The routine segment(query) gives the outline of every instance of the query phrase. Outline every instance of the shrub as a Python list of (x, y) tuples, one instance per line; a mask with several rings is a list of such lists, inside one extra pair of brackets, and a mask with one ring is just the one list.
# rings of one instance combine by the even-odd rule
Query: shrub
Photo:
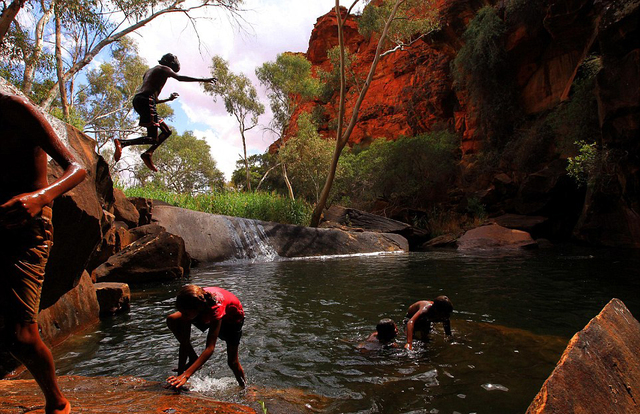
[(381, 198), (405, 207), (421, 208), (436, 200), (442, 199), (457, 172), (458, 148), (457, 135), (447, 131), (439, 131), (412, 137), (404, 137), (394, 141), (376, 140), (367, 148), (358, 152), (352, 151), (342, 156), (340, 168), (343, 179), (338, 181), (336, 198), (348, 197), (357, 205), (363, 208)]
[(579, 155), (568, 158), (568, 164), (566, 168), (569, 175), (577, 182), (578, 186), (583, 186), (589, 182), (596, 172), (597, 166), (597, 161), (600, 154), (598, 149), (595, 143), (588, 143), (583, 140), (574, 142), (579, 149)]

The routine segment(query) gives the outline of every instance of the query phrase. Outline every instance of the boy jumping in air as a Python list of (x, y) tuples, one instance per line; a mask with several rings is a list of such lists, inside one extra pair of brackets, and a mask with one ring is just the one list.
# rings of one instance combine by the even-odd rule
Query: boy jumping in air
[[(160, 94), (168, 78), (173, 78), (182, 82), (201, 82), (212, 83), (216, 82), (217, 78), (195, 78), (176, 74), (180, 71), (180, 63), (175, 55), (168, 53), (161, 58), (158, 65), (146, 71), (143, 77), (143, 82), (133, 98), (133, 108), (140, 116), (139, 125), (147, 128), (147, 136), (124, 140), (114, 139), (115, 150), (114, 158), (117, 163), (122, 155), (122, 148), (132, 145), (152, 145), (140, 156), (146, 166), (153, 171), (158, 172), (152, 160), (153, 152), (173, 133), (163, 119), (158, 119), (156, 105), (177, 99), (178, 94), (174, 92), (166, 99), (159, 99)], [(158, 128), (162, 132), (158, 136)]]

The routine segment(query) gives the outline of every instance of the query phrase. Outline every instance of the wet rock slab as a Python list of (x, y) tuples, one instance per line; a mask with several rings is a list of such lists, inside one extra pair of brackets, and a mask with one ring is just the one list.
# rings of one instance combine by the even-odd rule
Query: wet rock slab
[[(123, 413), (206, 414), (216, 413), (223, 414), (237, 414), (256, 413), (254, 409), (243, 405), (218, 401), (193, 393), (177, 393), (164, 389), (160, 383), (147, 381), (139, 378), (131, 377), (110, 378), (106, 377), (92, 377), (64, 376), (59, 378), (59, 384), (63, 392), (72, 404), (72, 412), (80, 413), (118, 414)], [(1, 380), (0, 385), (0, 414), (44, 413), (44, 398), (34, 380)]]
[(640, 324), (619, 299), (612, 299), (598, 315), (581, 331), (574, 335), (553, 372), (527, 410), (527, 414), (599, 413), (619, 414), (640, 413)]

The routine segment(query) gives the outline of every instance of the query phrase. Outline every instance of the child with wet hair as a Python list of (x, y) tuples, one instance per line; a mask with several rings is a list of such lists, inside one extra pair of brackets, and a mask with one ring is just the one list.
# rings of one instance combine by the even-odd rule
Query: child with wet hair
[(413, 339), (415, 338), (423, 341), (427, 340), (432, 327), (432, 322), (442, 322), (446, 337), (451, 337), (450, 317), (453, 311), (453, 306), (450, 300), (447, 296), (442, 295), (437, 297), (432, 301), (419, 301), (411, 305), (408, 310), (404, 322), (407, 340), (404, 348), (412, 350)]
[[(201, 368), (212, 355), (218, 338), (223, 339), (227, 344), (227, 362), (240, 386), (245, 387), (246, 379), (243, 369), (239, 361), (239, 347), (245, 315), (241, 304), (237, 297), (230, 292), (218, 287), (202, 287), (195, 285), (186, 285), (179, 292), (176, 299), (176, 311), (167, 317), (167, 324), (169, 328), (179, 342), (178, 365), (177, 376), (170, 376), (167, 380), (168, 386), (175, 389), (181, 388), (196, 371)], [(190, 341), (191, 325), (195, 326), (203, 332), (208, 331), (205, 347), (202, 353), (198, 356)]]
[(394, 339), (397, 337), (398, 331), (396, 324), (392, 319), (385, 318), (380, 320), (376, 326), (376, 332), (373, 332), (365, 341), (365, 342), (358, 345), (358, 349), (365, 350), (378, 350), (383, 348), (398, 347)]

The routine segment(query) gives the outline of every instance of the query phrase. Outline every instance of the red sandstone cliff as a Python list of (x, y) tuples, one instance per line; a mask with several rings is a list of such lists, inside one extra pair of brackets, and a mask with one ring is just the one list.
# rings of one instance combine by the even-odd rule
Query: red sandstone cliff
[[(498, 203), (495, 211), (556, 216), (555, 228), (562, 228), (564, 233), (595, 244), (640, 246), (640, 226), (638, 216), (640, 183), (637, 141), (640, 122), (639, 54), (637, 30), (639, 1), (541, 0), (536, 2), (443, 0), (438, 3), (441, 28), (405, 51), (399, 51), (383, 57), (361, 109), (359, 120), (350, 138), (350, 144), (367, 143), (379, 138), (394, 139), (444, 128), (455, 131), (460, 136), (463, 161), (467, 161), (470, 154), (479, 153), (490, 138), (480, 127), (476, 114), (477, 103), (470, 100), (465, 91), (453, 88), (451, 64), (463, 44), (463, 33), (479, 9), (492, 4), (508, 28), (503, 41), (516, 91), (518, 111), (530, 119), (552, 110), (568, 98), (579, 67), (590, 53), (598, 53), (604, 65), (598, 78), (597, 95), (602, 141), (597, 144), (614, 149), (619, 154), (606, 182), (590, 190), (585, 199), (584, 192), (571, 190), (571, 183), (566, 176), (564, 157), (545, 160), (534, 174), (523, 175), (506, 167), (481, 181), (485, 188), (461, 188), (465, 192), (482, 190), (485, 204)], [(333, 10), (318, 19), (312, 33), (306, 55), (316, 69), (330, 70), (327, 51), (337, 45), (336, 15)], [(377, 39), (367, 40), (357, 32), (357, 16), (348, 16), (345, 25), (346, 46), (356, 57), (353, 67), (355, 73), (364, 79), (373, 58)], [(320, 105), (330, 121), (335, 119), (337, 105), (335, 95), (329, 103), (316, 101), (303, 104), (293, 116), (288, 135), (295, 134), (297, 116)], [(495, 178), (506, 175), (514, 189), (510, 194), (496, 192)], [(357, 97), (353, 86), (347, 93), (347, 117)], [(329, 120), (319, 127), (324, 136), (334, 136)], [(508, 6), (519, 3), (520, 9)]]

